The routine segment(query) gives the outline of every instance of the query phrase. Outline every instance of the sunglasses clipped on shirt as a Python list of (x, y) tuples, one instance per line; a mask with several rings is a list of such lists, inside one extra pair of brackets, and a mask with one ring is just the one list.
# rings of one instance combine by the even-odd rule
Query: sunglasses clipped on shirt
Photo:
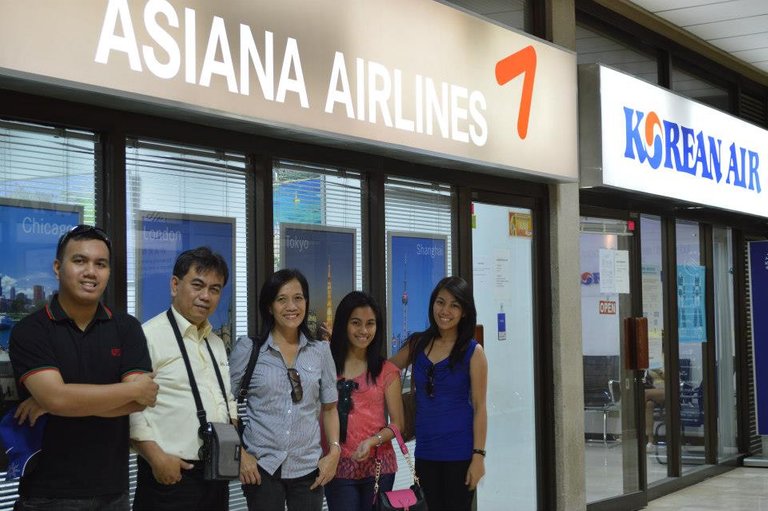
[(427, 377), (426, 390), (427, 394), (430, 398), (434, 398), (435, 384), (435, 365), (431, 364), (427, 369), (426, 373)]
[(68, 232), (61, 236), (58, 242), (56, 253), (58, 256), (62, 248), (71, 238), (82, 235), (93, 233), (94, 238), (104, 242), (110, 251), (111, 253), (111, 240), (105, 231), (98, 227), (84, 224), (80, 224), (71, 228)]
[(287, 369), (287, 373), (291, 387), (291, 398), (294, 403), (299, 403), (303, 398), (303, 389), (300, 375), (297, 369), (293, 368)]

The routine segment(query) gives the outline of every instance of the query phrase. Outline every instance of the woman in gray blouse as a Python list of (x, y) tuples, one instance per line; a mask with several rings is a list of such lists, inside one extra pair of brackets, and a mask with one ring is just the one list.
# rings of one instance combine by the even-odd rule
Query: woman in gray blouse
[[(259, 298), (259, 309), (262, 322), (261, 335), (255, 340), (245, 337), (238, 339), (230, 356), (230, 369), (233, 389), (239, 388), (253, 348), (258, 350), (258, 357), (248, 388), (248, 392), (240, 476), (249, 511), (284, 511), (286, 504), (289, 511), (321, 511), (323, 499), (323, 486), (334, 478), (340, 454), (335, 366), (328, 343), (311, 339), (307, 325), (309, 299), (307, 279), (298, 271), (285, 269), (274, 273), (262, 287)], [(320, 426), (329, 442), (329, 452), (323, 456), (320, 440)]]

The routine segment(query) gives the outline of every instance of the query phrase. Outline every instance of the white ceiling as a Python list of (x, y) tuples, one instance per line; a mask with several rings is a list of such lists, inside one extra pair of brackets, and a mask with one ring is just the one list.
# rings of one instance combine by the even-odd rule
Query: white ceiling
[(629, 2), (687, 31), (715, 47), (756, 68), (762, 73), (768, 75), (768, 0), (629, 0)]

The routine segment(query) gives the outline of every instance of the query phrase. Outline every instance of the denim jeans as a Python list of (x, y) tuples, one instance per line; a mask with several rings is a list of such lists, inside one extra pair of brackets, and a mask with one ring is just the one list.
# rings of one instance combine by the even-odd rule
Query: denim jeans
[[(329, 511), (370, 511), (373, 503), (374, 489), (374, 476), (360, 479), (353, 479), (335, 478), (325, 486), (324, 490)], [(383, 492), (391, 490), (394, 484), (395, 474), (381, 474), (379, 482), (379, 491)]]
[(128, 491), (123, 493), (104, 495), (85, 498), (58, 498), (36, 497), (20, 497), (16, 502), (14, 506), (14, 511), (128, 511), (130, 507)]
[(287, 479), (281, 478), (280, 468), (272, 476), (259, 466), (259, 471), (261, 478), (261, 485), (252, 484), (242, 485), (243, 492), (246, 498), (249, 511), (284, 511), (287, 507), (287, 511), (321, 511), (323, 502), (323, 488), (319, 486), (312, 490), (309, 489), (319, 474), (317, 469), (306, 475), (298, 478)]

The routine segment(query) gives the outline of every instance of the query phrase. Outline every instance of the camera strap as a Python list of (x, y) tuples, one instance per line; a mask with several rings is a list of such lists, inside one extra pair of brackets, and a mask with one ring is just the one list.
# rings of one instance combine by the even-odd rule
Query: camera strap
[[(207, 428), (207, 419), (206, 414), (193, 373), (187, 351), (184, 345), (180, 331), (171, 309), (169, 308), (166, 313), (173, 330), (184, 360), (197, 410), (197, 415), (200, 422), (201, 432)], [(223, 381), (218, 365), (207, 338), (204, 338), (205, 343), (212, 361), (217, 379), (224, 398), (225, 405), (229, 415), (229, 405)]]

